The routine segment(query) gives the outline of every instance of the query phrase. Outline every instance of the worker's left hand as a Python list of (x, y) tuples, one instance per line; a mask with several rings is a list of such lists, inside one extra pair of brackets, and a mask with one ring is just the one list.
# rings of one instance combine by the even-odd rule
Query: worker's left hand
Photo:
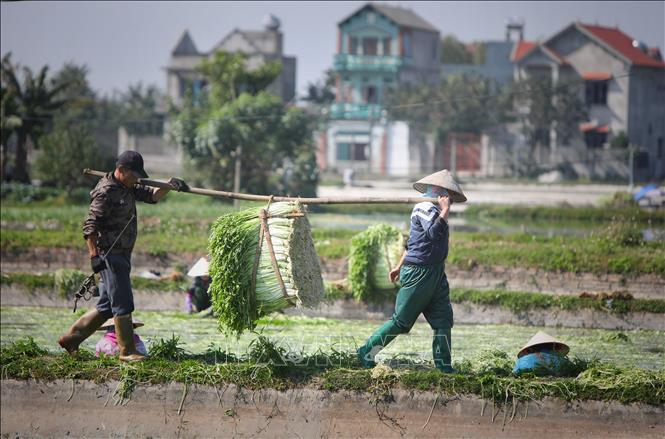
[(189, 186), (186, 184), (184, 180), (177, 178), (173, 177), (169, 180), (168, 184), (175, 190), (179, 192), (185, 191), (189, 191)]

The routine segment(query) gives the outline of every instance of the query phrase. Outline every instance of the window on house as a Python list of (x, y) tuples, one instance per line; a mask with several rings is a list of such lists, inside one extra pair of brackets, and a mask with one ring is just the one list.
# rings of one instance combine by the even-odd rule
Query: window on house
[(365, 92), (364, 94), (365, 102), (369, 104), (373, 104), (377, 103), (377, 91), (375, 86), (369, 86), (365, 87)]
[(608, 81), (586, 81), (585, 86), (585, 99), (587, 105), (606, 105), (607, 103)]
[(353, 156), (353, 160), (360, 161), (367, 160), (366, 152), (367, 146), (367, 144), (363, 143), (354, 143), (353, 146), (352, 150)]
[(437, 54), (436, 42), (434, 41), (432, 41), (431, 46), (431, 54), (432, 60), (436, 60)]
[(349, 53), (354, 55), (358, 54), (358, 38), (356, 37), (350, 37), (349, 43)]
[(409, 34), (404, 32), (403, 37), (403, 47), (404, 53), (402, 54), (406, 57), (410, 57), (411, 55), (411, 39)]
[(375, 38), (364, 38), (363, 41), (363, 55), (372, 56), (376, 56), (378, 52), (378, 40)]
[(344, 161), (354, 160), (355, 161), (360, 161), (367, 160), (366, 153), (367, 143), (355, 143), (341, 142), (337, 144), (337, 160)]
[(602, 148), (605, 143), (606, 143), (607, 139), (607, 133), (600, 133), (592, 131), (585, 132), (585, 142), (588, 149), (595, 149)]
[(388, 56), (391, 55), (391, 39), (389, 38), (384, 38), (383, 41), (383, 54), (384, 56)]
[(337, 160), (349, 160), (350, 158), (350, 144), (348, 143), (337, 143)]
[(538, 143), (542, 146), (550, 147), (550, 130), (547, 128), (538, 128), (535, 133), (535, 141)]

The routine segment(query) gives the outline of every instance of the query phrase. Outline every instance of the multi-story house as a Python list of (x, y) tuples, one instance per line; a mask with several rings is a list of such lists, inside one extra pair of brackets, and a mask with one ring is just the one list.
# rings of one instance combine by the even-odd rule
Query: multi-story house
[[(550, 160), (554, 162), (569, 162), (582, 171), (590, 166), (597, 170), (603, 168), (602, 160), (611, 160), (608, 152), (611, 139), (624, 134), (634, 150), (634, 173), (637, 180), (665, 178), (665, 65), (657, 48), (648, 48), (645, 44), (635, 40), (617, 28), (574, 22), (542, 42), (521, 42), (515, 46), (512, 56), (515, 65), (514, 78), (517, 82), (529, 76), (538, 75), (553, 82), (565, 81), (569, 84), (577, 84), (581, 99), (585, 102), (589, 118), (579, 125), (579, 135), (568, 145), (559, 145), (554, 130), (542, 140), (553, 153)], [(629, 164), (626, 154), (621, 154), (624, 168)], [(613, 162), (609, 167), (617, 169)]]
[(338, 23), (337, 52), (334, 57), (333, 69), (335, 73), (337, 94), (335, 101), (329, 108), (329, 122), (327, 132), (319, 140), (319, 163), (323, 169), (342, 169), (351, 168), (380, 174), (397, 175), (411, 175), (429, 167), (432, 151), (424, 151), (412, 140), (413, 134), (406, 123), (388, 120), (384, 106), (387, 93), (393, 87), (425, 81), (432, 82), (439, 80), (440, 70), (440, 36), (438, 30), (411, 10), (397, 7), (368, 3)]
[(283, 54), (283, 35), (280, 29), (280, 21), (275, 17), (269, 14), (264, 20), (264, 29), (259, 31), (234, 29), (228, 34), (208, 52), (202, 52), (198, 50), (188, 31), (186, 29), (172, 51), (169, 65), (165, 68), (167, 75), (167, 95), (176, 104), (181, 101), (188, 86), (192, 86), (195, 96), (206, 85), (203, 79), (196, 69), (202, 60), (209, 58), (218, 51), (246, 53), (248, 67), (255, 67), (266, 61), (279, 61), (282, 66), (282, 72), (268, 88), (268, 91), (282, 98), (284, 102), (291, 102), (295, 95), (296, 58)]
[[(247, 55), (247, 64), (249, 68), (254, 68), (267, 61), (280, 61), (282, 66), (281, 73), (268, 88), (269, 92), (279, 97), (286, 103), (294, 101), (296, 82), (296, 58), (283, 54), (283, 35), (280, 30), (280, 22), (276, 17), (269, 15), (264, 18), (264, 29), (259, 31), (234, 29), (208, 52), (199, 51), (188, 31), (184, 31), (171, 52), (169, 64), (166, 68), (166, 96), (176, 105), (180, 104), (189, 87), (196, 98), (207, 84), (197, 69), (201, 62), (221, 50), (235, 53), (239, 52)], [(122, 126), (119, 130), (118, 139), (118, 153), (131, 149), (141, 152), (151, 172), (166, 174), (179, 172), (182, 165), (182, 152), (166, 138), (169, 120), (165, 117), (164, 136), (130, 136)], [(165, 113), (166, 109), (161, 107), (161, 112)]]

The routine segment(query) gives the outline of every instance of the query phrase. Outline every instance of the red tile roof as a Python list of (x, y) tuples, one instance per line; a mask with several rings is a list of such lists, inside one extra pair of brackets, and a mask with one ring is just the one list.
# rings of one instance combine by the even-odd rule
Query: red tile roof
[(602, 81), (611, 79), (612, 76), (610, 72), (598, 71), (590, 71), (586, 72), (583, 72), (581, 76), (584, 80), (595, 81)]
[(656, 67), (665, 68), (665, 63), (654, 59), (648, 56), (648, 55), (632, 45), (633, 39), (617, 28), (612, 28), (601, 26), (578, 23), (582, 28), (606, 44), (629, 60), (634, 64), (642, 66)]
[(579, 128), (581, 132), (586, 132), (609, 133), (609, 125), (605, 124), (606, 125), (600, 125), (600, 126), (595, 122), (586, 122), (588, 123), (583, 123), (579, 125)]
[(538, 43), (529, 41), (518, 41), (514, 52), (513, 61), (518, 61), (529, 51)]

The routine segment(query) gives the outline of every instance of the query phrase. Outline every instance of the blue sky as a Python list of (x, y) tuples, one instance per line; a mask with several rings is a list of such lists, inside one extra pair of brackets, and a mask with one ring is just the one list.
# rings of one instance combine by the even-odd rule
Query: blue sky
[[(298, 91), (303, 92), (307, 83), (321, 77), (323, 71), (331, 65), (336, 42), (336, 23), (366, 2), (58, 2), (23, 2), (0, 3), (1, 20), (0, 45), (2, 54), (12, 50), (14, 61), (36, 68), (47, 63), (55, 70), (70, 60), (89, 65), (92, 87), (105, 94), (139, 81), (165, 88), (165, 67), (171, 50), (184, 29), (189, 30), (199, 50), (207, 51), (233, 29), (261, 29), (263, 16), (271, 12), (281, 20), (286, 54), (297, 56), (297, 77)], [(464, 41), (504, 39), (505, 22), (511, 17), (524, 17), (526, 39), (543, 39), (559, 30), (572, 21), (579, 20), (587, 23), (617, 26), (632, 37), (645, 41), (650, 46), (665, 47), (665, 2), (444, 2), (384, 2), (389, 4), (409, 7), (440, 29), (442, 35), (452, 33)]]

